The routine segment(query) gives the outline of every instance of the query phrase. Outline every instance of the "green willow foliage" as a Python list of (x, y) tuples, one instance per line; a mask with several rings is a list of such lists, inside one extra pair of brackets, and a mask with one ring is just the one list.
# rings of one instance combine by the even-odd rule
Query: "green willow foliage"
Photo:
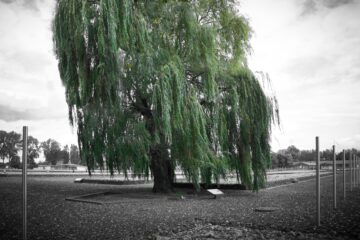
[(249, 41), (251, 30), (246, 20), (237, 14), (234, 1), (218, 0), (160, 0), (156, 1), (136, 0), (58, 0), (53, 25), (55, 52), (59, 62), (59, 72), (66, 91), (70, 122), (77, 127), (81, 158), (86, 160), (89, 170), (96, 166), (125, 172), (130, 169), (136, 173), (149, 176), (149, 171), (156, 162), (151, 153), (153, 149), (163, 149), (161, 158), (171, 163), (172, 172), (177, 165), (181, 167), (189, 180), (196, 186), (201, 182), (210, 183), (231, 172), (236, 172), (239, 181), (256, 190), (264, 185), (266, 177), (265, 171), (271, 162), (270, 154), (269, 137), (272, 122), (277, 115), (276, 102), (266, 97), (257, 79), (246, 64), (246, 55), (250, 48)]

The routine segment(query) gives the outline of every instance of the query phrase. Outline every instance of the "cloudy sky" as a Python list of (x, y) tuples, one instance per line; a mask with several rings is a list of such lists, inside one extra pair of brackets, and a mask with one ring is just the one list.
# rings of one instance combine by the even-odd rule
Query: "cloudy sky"
[[(279, 101), (281, 118), (281, 129), (274, 129), (272, 144), (274, 150), (285, 148), (291, 144), (303, 149), (314, 149), (314, 138), (319, 135), (321, 148), (330, 148), (334, 143), (338, 149), (352, 147), (360, 148), (360, 0), (240, 0), (240, 12), (248, 18), (254, 31), (252, 42), (253, 51), (249, 59), (250, 67), (255, 71), (262, 71), (268, 73), (272, 81), (272, 87)], [(63, 144), (77, 143), (76, 137), (67, 120), (67, 109), (64, 92), (58, 72), (57, 65), (52, 46), (51, 23), (56, 0), (0, 0), (0, 129), (21, 132), (23, 124), (29, 126), (29, 133), (42, 141), (52, 137)]]
[(252, 43), (253, 53), (250, 59), (250, 65), (253, 70), (261, 70), (269, 73), (275, 91), (279, 101), (282, 125), (280, 131), (274, 131), (272, 145), (274, 149), (283, 148), (291, 144), (301, 148), (314, 148), (315, 135), (320, 137), (320, 144), (322, 148), (329, 148), (334, 144), (340, 149), (350, 147), (360, 148), (360, 13), (360, 0), (355, 0), (243, 0), (241, 6), (241, 11), (249, 20), (254, 32)]
[(43, 141), (49, 138), (55, 139), (63, 144), (76, 143), (76, 137), (69, 126), (67, 118), (67, 106), (65, 100), (64, 88), (62, 87), (57, 68), (57, 62), (53, 53), (51, 27), (55, 1), (45, 0), (40, 1), (34, 0), (0, 0), (0, 117), (0, 129), (21, 132), (23, 124), (29, 126), (29, 134)]

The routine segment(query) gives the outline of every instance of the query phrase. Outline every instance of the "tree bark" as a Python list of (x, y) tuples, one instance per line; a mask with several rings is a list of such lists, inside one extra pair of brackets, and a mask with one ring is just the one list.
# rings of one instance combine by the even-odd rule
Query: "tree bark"
[[(160, 143), (154, 143), (150, 148), (150, 159), (151, 157), (150, 167), (153, 177), (154, 181), (153, 192), (158, 193), (165, 193), (172, 192), (172, 186), (174, 178), (174, 172), (175, 168), (172, 164), (170, 158), (167, 145), (164, 138), (163, 134), (160, 132), (158, 132), (160, 137)], [(151, 136), (153, 142), (155, 142), (157, 130), (158, 131), (160, 130), (155, 127), (154, 118), (146, 99), (142, 98), (138, 96), (137, 101), (133, 103), (133, 107), (140, 113), (144, 116), (146, 123), (146, 128), (149, 132)]]
[(151, 165), (150, 165), (154, 180), (153, 192), (158, 193), (165, 193), (172, 192), (172, 186), (174, 178), (174, 169), (171, 163), (167, 149), (164, 145), (159, 144), (152, 147), (150, 152), (151, 156)]

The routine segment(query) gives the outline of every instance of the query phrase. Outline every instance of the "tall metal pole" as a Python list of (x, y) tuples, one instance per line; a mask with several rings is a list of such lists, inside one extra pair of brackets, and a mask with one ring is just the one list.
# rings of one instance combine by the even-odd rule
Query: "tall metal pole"
[(335, 210), (337, 208), (337, 204), (336, 199), (337, 201), (336, 190), (336, 158), (335, 145), (333, 145), (333, 192), (334, 204), (334, 208)]
[(357, 155), (355, 155), (357, 167), (358, 172), (357, 170), (357, 183), (359, 187), (360, 173), (359, 158)]
[(355, 163), (355, 167), (356, 165), (355, 169), (356, 173), (356, 177), (355, 182), (356, 186), (358, 186), (358, 176), (359, 178), (358, 174), (359, 176), (358, 171), (358, 160), (356, 155), (354, 155)]
[(358, 160), (356, 155), (354, 153), (355, 168), (355, 185), (357, 188), (358, 184)]
[(358, 186), (359, 172), (358, 159), (356, 155), (357, 154), (354, 154), (355, 166), (355, 174), (356, 172), (355, 177), (355, 186)]
[(353, 188), (355, 188), (355, 176), (356, 171), (355, 167), (356, 169), (355, 161), (354, 152), (352, 155), (353, 170)]
[(355, 154), (353, 154), (353, 170), (354, 172), (353, 183), (354, 187), (353, 185), (354, 189), (356, 186), (356, 167), (357, 169), (356, 164)]
[(353, 168), (353, 188), (357, 187), (356, 186), (356, 181), (355, 183), (356, 175), (356, 166), (354, 154), (352, 154), (352, 158)]
[(355, 173), (354, 182), (354, 187), (357, 187), (358, 173), (358, 165), (356, 156), (354, 153), (354, 169)]
[(345, 154), (345, 150), (343, 150), (343, 197), (345, 200), (346, 196), (346, 177), (345, 173), (346, 167)]
[(26, 240), (27, 238), (27, 164), (28, 144), (28, 128), (29, 127), (25, 126), (23, 128), (23, 144), (22, 163), (22, 174), (23, 202), (23, 239)]
[(357, 155), (355, 155), (356, 162), (357, 172), (356, 176), (357, 176), (356, 182), (359, 187), (360, 172), (359, 163), (359, 159)]
[(360, 185), (359, 184), (359, 162), (356, 155), (354, 155), (355, 157), (356, 171), (356, 186)]
[(350, 149), (349, 156), (350, 172), (350, 191), (352, 191), (353, 183), (353, 167), (352, 156), (351, 158), (352, 153)]
[(316, 189), (317, 207), (317, 226), (320, 226), (320, 159), (319, 142), (319, 138), (317, 135), (316, 140)]

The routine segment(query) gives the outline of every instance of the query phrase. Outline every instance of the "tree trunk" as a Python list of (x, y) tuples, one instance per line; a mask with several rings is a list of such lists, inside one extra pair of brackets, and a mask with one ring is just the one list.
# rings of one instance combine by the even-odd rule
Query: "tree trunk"
[(174, 177), (174, 169), (171, 163), (167, 149), (164, 145), (158, 144), (151, 148), (151, 170), (153, 175), (154, 181), (153, 192), (158, 193), (167, 193), (172, 191), (172, 185)]
[[(150, 167), (154, 180), (153, 192), (158, 193), (165, 193), (172, 192), (172, 186), (174, 178), (174, 172), (175, 168), (172, 164), (170, 158), (167, 145), (163, 133), (159, 132), (160, 139), (160, 143), (156, 143), (150, 147), (150, 159), (151, 157)], [(146, 121), (146, 128), (149, 132), (152, 138), (152, 141), (155, 142), (157, 129), (155, 125), (153, 116), (151, 111), (145, 99), (138, 99), (137, 104), (134, 104), (134, 107), (145, 117)]]

